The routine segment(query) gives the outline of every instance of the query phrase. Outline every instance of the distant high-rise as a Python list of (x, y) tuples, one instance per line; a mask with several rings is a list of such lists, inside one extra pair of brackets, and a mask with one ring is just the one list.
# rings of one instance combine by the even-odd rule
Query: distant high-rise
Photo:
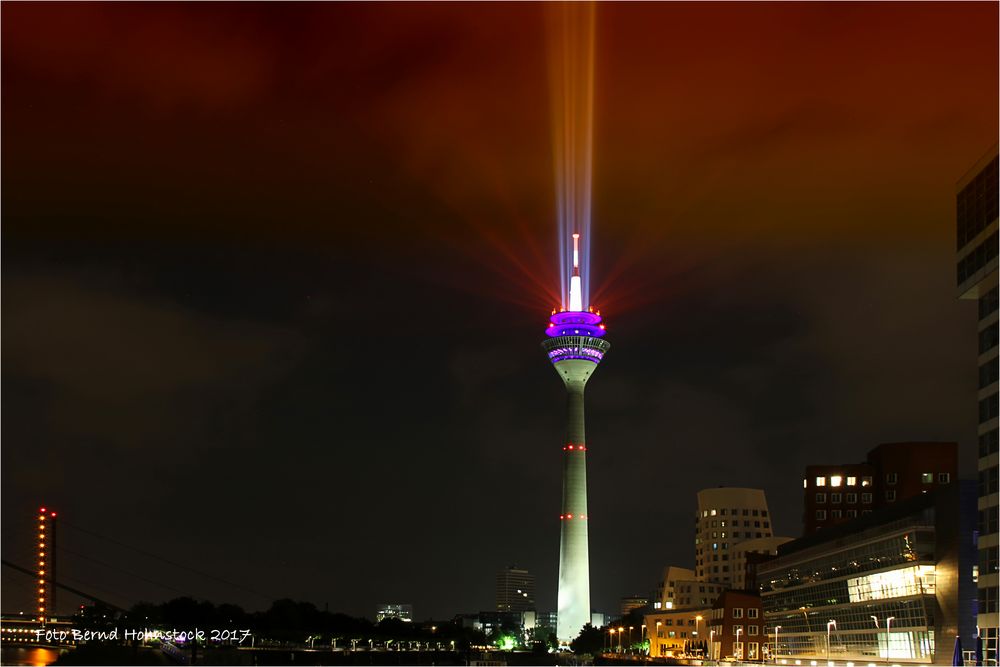
[(773, 536), (767, 502), (763, 490), (750, 488), (718, 487), (699, 491), (697, 495), (698, 508), (696, 520), (695, 556), (696, 576), (699, 581), (723, 584), (727, 588), (734, 588), (737, 578), (732, 556), (735, 545), (747, 540)]
[(997, 665), (998, 652), (998, 515), (1000, 500), (998, 493), (998, 157), (998, 148), (996, 144), (966, 174), (957, 184), (956, 203), (957, 243), (957, 281), (959, 298), (978, 301), (978, 515), (979, 519), (978, 626), (984, 645), (984, 664)]
[(376, 613), (376, 621), (379, 622), (390, 619), (398, 619), (402, 621), (409, 622), (413, 621), (413, 606), (410, 604), (388, 603), (383, 603), (378, 606)]
[(563, 309), (552, 312), (542, 346), (568, 391), (568, 423), (563, 446), (563, 492), (562, 497), (558, 596), (557, 639), (564, 645), (576, 638), (583, 627), (591, 621), (589, 575), (589, 547), (586, 466), (586, 444), (584, 418), (584, 391), (587, 383), (610, 347), (610, 343), (603, 339), (605, 328), (600, 313), (584, 305), (579, 262), (579, 234), (573, 234), (574, 249), (572, 274), (570, 278), (569, 310)]
[(868, 453), (866, 462), (860, 463), (832, 465), (807, 465), (803, 481), (804, 505), (803, 527), (805, 536), (817, 530), (855, 519), (891, 504), (929, 491), (957, 480), (958, 466), (958, 448), (955, 442), (896, 442), (881, 444)]
[(496, 579), (496, 610), (502, 612), (515, 612), (532, 611), (536, 609), (535, 596), (535, 577), (526, 570), (511, 566), (505, 568), (498, 573)]

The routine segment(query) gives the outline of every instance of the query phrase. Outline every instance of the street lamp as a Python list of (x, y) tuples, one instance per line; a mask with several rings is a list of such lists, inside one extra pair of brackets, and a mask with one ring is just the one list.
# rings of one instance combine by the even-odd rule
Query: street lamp
[(634, 628), (634, 626), (629, 626), (628, 629), (628, 637), (629, 653), (632, 653), (633, 649), (633, 646), (631, 638), (631, 634)]
[(777, 664), (778, 646), (778, 633), (782, 626), (776, 625), (774, 629), (774, 659)]
[(739, 654), (738, 656), (735, 655), (737, 650), (738, 649), (734, 649), (734, 656), (739, 660), (743, 660), (743, 654), (741, 641), (742, 627), (736, 627), (736, 643), (738, 648)]
[(714, 642), (714, 637), (716, 632), (714, 629), (710, 629), (710, 642), (709, 647), (710, 659), (715, 659)]
[(830, 652), (831, 630), (832, 628), (836, 628), (836, 620), (829, 620), (827, 624), (827, 662), (830, 663)]
[[(660, 629), (661, 621), (656, 621), (656, 635), (658, 639), (661, 637)], [(659, 651), (658, 652), (661, 656), (663, 652), (662, 645), (658, 642)], [(649, 644), (652, 646), (652, 637)]]
[[(877, 616), (871, 614), (870, 618), (871, 617), (875, 625), (876, 629), (876, 638), (878, 641), (878, 636), (877, 638), (879, 627), (879, 621)], [(879, 646), (878, 652), (879, 651), (878, 655), (881, 657), (881, 650)], [(887, 659), (888, 661), (888, 656)]]
[[(646, 624), (641, 624), (641, 628), (640, 645), (642, 646), (644, 643), (644, 637), (646, 629)], [(647, 653), (648, 655), (648, 651), (647, 649)]]
[(624, 632), (624, 627), (620, 626), (617, 631), (618, 632), (619, 644), (619, 648), (618, 652), (622, 654), (622, 636)]
[(887, 663), (891, 657), (891, 623), (894, 619), (894, 617), (886, 617), (886, 623), (887, 645), (886, 659)]

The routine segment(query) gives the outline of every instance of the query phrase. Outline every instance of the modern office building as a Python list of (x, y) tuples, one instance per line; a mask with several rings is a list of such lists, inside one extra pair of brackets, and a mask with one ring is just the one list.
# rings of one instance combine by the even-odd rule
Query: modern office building
[(957, 185), (956, 204), (957, 238), (957, 278), (959, 299), (976, 300), (978, 307), (978, 465), (979, 489), (978, 507), (979, 525), (979, 562), (978, 566), (979, 608), (978, 624), (983, 641), (986, 664), (996, 665), (998, 656), (998, 516), (1000, 500), (998, 493), (998, 257), (998, 150), (996, 145), (972, 167)]
[(557, 627), (557, 620), (558, 616), (556, 611), (544, 611), (542, 612), (537, 612), (536, 617), (536, 624), (540, 627), (548, 628), (555, 632)]
[(971, 481), (958, 481), (892, 504), (850, 523), (832, 526), (780, 546), (778, 557), (757, 567), (770, 656), (788, 660), (881, 661), (951, 664), (956, 636), (963, 637), (968, 647), (975, 635), (975, 487)]
[(707, 619), (711, 606), (701, 609), (673, 610), (655, 611), (644, 615), (645, 630), (649, 640), (649, 657), (678, 657), (682, 655), (703, 655), (707, 647)]
[(585, 304), (579, 265), (579, 234), (574, 234), (573, 268), (570, 280), (569, 309), (553, 310), (542, 346), (568, 392), (568, 423), (563, 446), (563, 489), (561, 514), (559, 574), (557, 609), (558, 613), (557, 638), (561, 644), (567, 644), (578, 636), (580, 631), (591, 620), (590, 597), (586, 453), (587, 449), (584, 413), (584, 391), (587, 383), (610, 347), (610, 343), (604, 339), (605, 327), (599, 312)]
[(746, 540), (773, 537), (767, 502), (763, 491), (759, 489), (727, 487), (700, 490), (697, 495), (698, 510), (696, 515), (695, 564), (696, 577), (698, 581), (721, 584), (725, 588), (733, 588), (736, 579), (732, 559), (732, 551), (736, 545)]
[(791, 537), (771, 536), (773, 537), (756, 538), (736, 544), (731, 550), (731, 561), (734, 575), (732, 589), (742, 591), (758, 592), (756, 570), (759, 564), (777, 556), (779, 546), (793, 540)]
[(729, 658), (739, 661), (759, 661), (764, 657), (766, 638), (760, 597), (754, 593), (730, 590), (725, 592), (718, 598), (707, 616), (708, 628), (708, 654), (710, 659), (718, 661)]
[(496, 577), (496, 610), (502, 612), (518, 611), (518, 612), (535, 610), (535, 578), (529, 571), (514, 566), (509, 566), (500, 571)]
[(378, 606), (376, 613), (376, 621), (379, 622), (389, 619), (398, 619), (410, 623), (413, 619), (413, 608), (412, 604), (383, 603)]
[(865, 462), (835, 465), (827, 464), (807, 466), (803, 480), (804, 500), (804, 534), (854, 519), (895, 502), (915, 496), (957, 479), (958, 471), (958, 447), (956, 442), (897, 442), (881, 444), (869, 452)]

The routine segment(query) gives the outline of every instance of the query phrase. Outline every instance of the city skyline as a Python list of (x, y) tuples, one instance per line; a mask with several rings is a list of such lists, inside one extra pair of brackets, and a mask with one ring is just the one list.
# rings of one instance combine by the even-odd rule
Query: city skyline
[[(543, 17), (540, 6), (216, 6), (6, 5), (3, 10), (5, 165), (3, 534), (6, 559), (31, 561), (21, 526), (42, 504), (60, 510), (60, 545), (126, 566), (130, 560), (74, 525), (216, 574), (263, 595), (178, 576), (155, 564), (146, 575), (207, 598), (261, 609), (272, 594), (368, 617), (379, 600), (411, 602), (419, 619), (491, 609), (497, 570), (515, 561), (536, 576), (538, 608), (554, 610), (563, 396), (537, 348), (538, 326), (559, 298)], [(612, 322), (616, 348), (590, 395), (590, 507), (591, 607), (611, 612), (622, 595), (651, 590), (665, 564), (689, 566), (696, 491), (719, 485), (765, 489), (776, 535), (800, 535), (804, 467), (858, 461), (883, 441), (957, 441), (962, 477), (976, 474), (976, 306), (954, 298), (955, 184), (997, 139), (996, 4), (899, 5), (825, 5), (597, 7), (591, 299)], [(172, 592), (67, 556), (59, 572), (106, 589), (122, 602), (170, 599)], [(5, 568), (3, 608), (16, 608), (20, 587)]]

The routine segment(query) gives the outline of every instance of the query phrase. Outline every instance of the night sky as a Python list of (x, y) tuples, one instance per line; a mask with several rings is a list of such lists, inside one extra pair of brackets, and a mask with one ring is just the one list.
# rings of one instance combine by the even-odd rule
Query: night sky
[[(380, 601), (411, 602), (419, 619), (491, 609), (496, 570), (514, 562), (537, 574), (539, 608), (555, 608), (564, 390), (538, 345), (559, 287), (544, 4), (13, 4), (2, 6), (3, 385), (2, 532), (4, 559), (30, 564), (32, 515), (42, 503), (61, 512), (59, 578), (122, 606), (185, 594), (259, 609), (284, 596), (368, 617)], [(971, 475), (976, 423), (976, 307), (955, 297), (954, 184), (998, 138), (998, 4), (602, 4), (597, 10), (592, 301), (605, 314), (612, 348), (587, 392), (593, 608), (615, 612), (620, 595), (649, 592), (665, 564), (692, 565), (695, 491), (715, 485), (758, 486), (767, 491), (777, 534), (800, 534), (801, 471), (809, 463), (858, 461), (880, 441), (957, 439)], [(2, 610), (26, 608), (29, 579), (4, 567)], [(79, 601), (61, 593), (63, 613)]]

